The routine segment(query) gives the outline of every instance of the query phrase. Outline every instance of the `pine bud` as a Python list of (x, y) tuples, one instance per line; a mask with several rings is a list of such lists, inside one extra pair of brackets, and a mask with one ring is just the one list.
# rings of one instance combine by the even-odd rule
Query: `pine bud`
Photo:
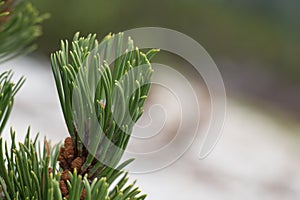
[(70, 146), (73, 146), (73, 142), (71, 137), (67, 137), (64, 142), (64, 147), (66, 148)]
[(66, 197), (67, 196), (69, 192), (66, 184), (64, 180), (60, 180), (59, 185), (60, 185), (60, 189), (63, 196)]
[(67, 169), (63, 171), (61, 175), (61, 180), (66, 180), (64, 181), (70, 180), (69, 174), (69, 170)]
[(77, 158), (73, 160), (71, 164), (71, 168), (74, 170), (75, 169), (79, 172), (81, 169), (83, 163), (82, 158), (78, 157)]

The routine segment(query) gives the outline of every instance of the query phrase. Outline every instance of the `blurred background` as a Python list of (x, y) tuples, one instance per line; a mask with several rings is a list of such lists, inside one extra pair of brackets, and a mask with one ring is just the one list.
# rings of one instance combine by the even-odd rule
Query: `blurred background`
[[(219, 200), (246, 199), (295, 200), (300, 199), (300, 91), (300, 11), (300, 1), (296, 0), (281, 1), (277, 0), (230, 0), (197, 0), (149, 1), (131, 0), (127, 1), (73, 0), (32, 0), (33, 4), (43, 13), (50, 13), (51, 17), (43, 23), (43, 35), (37, 40), (38, 50), (32, 54), (3, 64), (5, 68), (13, 68), (16, 73), (27, 77), (27, 82), (17, 98), (10, 125), (21, 132), (30, 124), (34, 130), (38, 131), (55, 141), (62, 139), (67, 134), (64, 126), (48, 58), (50, 53), (58, 49), (60, 39), (71, 39), (78, 30), (84, 35), (91, 32), (97, 33), (100, 39), (110, 32), (119, 32), (133, 28), (150, 26), (174, 29), (190, 36), (204, 47), (216, 63), (223, 77), (228, 99), (227, 117), (224, 126), (223, 135), (212, 154), (204, 160), (198, 160), (200, 139), (173, 165), (157, 172), (135, 175), (142, 190), (149, 194), (149, 199), (200, 199)], [(190, 78), (199, 98), (200, 109), (204, 116), (199, 127), (207, 125), (209, 117), (209, 98), (205, 85), (200, 77), (195, 77), (191, 67), (185, 67), (183, 74)], [(190, 66), (187, 62), (176, 56), (163, 52), (154, 60), (178, 69), (182, 66)], [(170, 126), (156, 141), (164, 141), (172, 138), (174, 124), (178, 123), (177, 115), (172, 115)], [(163, 91), (154, 88), (149, 103), (166, 100)], [(173, 110), (171, 102), (166, 102), (169, 110)]]
[(224, 78), (228, 93), (234, 95), (238, 93), (244, 96), (254, 96), (262, 100), (274, 103), (277, 107), (290, 111), (295, 115), (300, 116), (300, 108), (299, 103), (300, 95), (299, 91), (300, 83), (300, 29), (299, 12), (300, 2), (296, 0), (283, 1), (275, 0), (233, 0), (229, 1), (221, 0), (210, 0), (198, 1), (194, 0), (182, 1), (176, 0), (171, 3), (167, 1), (146, 1), (132, 0), (128, 2), (119, 0), (114, 2), (90, 0), (86, 1), (73, 0), (57, 1), (59, 0), (45, 1), (35, 0), (34, 4), (43, 12), (51, 13), (51, 18), (44, 23), (44, 33), (38, 42), (41, 51), (47, 55), (57, 49), (59, 40), (65, 38), (70, 39), (77, 30), (84, 34), (97, 32), (101, 38), (109, 32), (118, 32), (133, 28), (147, 26), (153, 26), (169, 28), (185, 33), (199, 42), (213, 58), (218, 66)]

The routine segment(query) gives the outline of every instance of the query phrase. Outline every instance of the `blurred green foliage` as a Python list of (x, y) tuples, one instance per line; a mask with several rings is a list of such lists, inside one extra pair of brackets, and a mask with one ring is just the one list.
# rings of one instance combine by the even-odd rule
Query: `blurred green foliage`
[(39, 39), (39, 43), (41, 50), (47, 53), (54, 51), (59, 40), (63, 38), (71, 38), (76, 31), (86, 34), (90, 32), (95, 32), (102, 37), (109, 32), (118, 32), (133, 28), (147, 26), (156, 26), (170, 28), (184, 33), (195, 39), (206, 48), (209, 53), (215, 58), (222, 57), (228, 58), (234, 60), (247, 60), (262, 63), (270, 68), (269, 70), (275, 73), (300, 82), (300, 56), (298, 56), (300, 49), (300, 39), (299, 35), (300, 31), (299, 20), (300, 16), (297, 9), (300, 5), (300, 1), (292, 0), (288, 1), (270, 0), (261, 1), (255, 0), (234, 0), (230, 1), (220, 0), (186, 0), (161, 1), (155, 0), (148, 1), (136, 0), (115, 0), (111, 1), (95, 0), (88, 0), (84, 1), (74, 0), (32, 0), (37, 7), (43, 12), (48, 12), (52, 15), (51, 19), (45, 22), (44, 27), (44, 35)]

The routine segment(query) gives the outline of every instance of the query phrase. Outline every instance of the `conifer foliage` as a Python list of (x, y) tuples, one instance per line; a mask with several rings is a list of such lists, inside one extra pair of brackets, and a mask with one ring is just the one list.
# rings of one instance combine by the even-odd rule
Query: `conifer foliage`
[[(62, 144), (51, 145), (46, 139), (41, 143), (36, 135), (32, 140), (29, 128), (24, 141), (17, 144), (15, 140), (16, 133), (10, 129), (11, 142), (3, 141), (1, 135), (12, 109), (15, 95), (25, 81), (23, 77), (14, 83), (12, 79), (13, 74), (11, 71), (3, 72), (0, 76), (0, 199), (5, 200), (126, 200), (142, 200), (147, 197), (135, 186), (135, 182), (129, 183), (128, 174), (123, 169), (134, 160), (132, 159), (119, 163), (127, 146), (134, 125), (143, 113), (143, 106), (150, 89), (153, 70), (150, 61), (159, 50), (153, 49), (145, 53), (135, 47), (131, 38), (125, 38), (123, 33), (115, 34), (109, 34), (99, 42), (95, 34), (90, 34), (86, 37), (81, 37), (77, 32), (72, 41), (62, 41), (60, 50), (51, 55), (51, 63), (55, 82), (62, 110), (69, 135)], [(40, 23), (46, 16), (40, 15), (34, 7), (26, 1), (17, 2), (13, 0), (0, 0), (0, 63), (5, 61), (19, 54), (32, 50), (32, 41), (41, 34)]]

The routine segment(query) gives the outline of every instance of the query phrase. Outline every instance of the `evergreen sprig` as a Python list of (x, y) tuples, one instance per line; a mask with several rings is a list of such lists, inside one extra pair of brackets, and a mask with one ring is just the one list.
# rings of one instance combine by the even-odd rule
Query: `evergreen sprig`
[(21, 1), (11, 0), (0, 0), (0, 62), (7, 60), (20, 54), (24, 54), (31, 51), (35, 49), (35, 45), (31, 45), (34, 39), (41, 35), (41, 30), (40, 23), (49, 15), (40, 15), (36, 8), (29, 2), (25, 0)]
[[(46, 139), (43, 146), (41, 146), (37, 137), (33, 140), (30, 139), (30, 129), (28, 129), (24, 142), (17, 145), (15, 141), (15, 132), (11, 130), (11, 139), (12, 143), (10, 149), (5, 141), (4, 147), (2, 139), (0, 137), (0, 199), (5, 200), (65, 200), (68, 198), (63, 198), (60, 187), (60, 183), (61, 171), (51, 167), (57, 166), (58, 145), (51, 148)], [(133, 184), (127, 184), (128, 181), (127, 174), (120, 170), (116, 175), (120, 178), (118, 182), (113, 185), (109, 182), (107, 177), (103, 177), (100, 179), (95, 178), (93, 181), (88, 180), (87, 175), (83, 177), (75, 171), (69, 174), (70, 178), (68, 182), (69, 193), (68, 200), (141, 200), (145, 199), (145, 195), (139, 195), (140, 191)], [(84, 190), (84, 197), (82, 195)]]
[(42, 150), (39, 149), (40, 145), (38, 145), (37, 136), (34, 141), (30, 140), (29, 135), (29, 128), (27, 134), (23, 143), (16, 144), (15, 139), (15, 132), (11, 130), (11, 139), (12, 143), (9, 149), (6, 141), (4, 148), (3, 145), (2, 138), (0, 138), (0, 184), (2, 188), (2, 197), (6, 200), (44, 199), (48, 199), (52, 192), (53, 193), (51, 185), (53, 181), (53, 175), (51, 176), (49, 175), (48, 168), (50, 164), (50, 155), (48, 146), (44, 145)]
[(70, 136), (71, 136), (75, 147), (75, 157), (81, 157), (83, 162), (81, 170), (81, 174), (88, 174), (89, 179), (105, 177), (107, 174), (111, 174), (119, 162), (128, 143), (135, 122), (139, 119), (143, 112), (143, 105), (147, 97), (150, 87), (151, 76), (153, 71), (149, 60), (159, 51), (157, 49), (153, 49), (144, 54), (138, 48), (134, 47), (133, 41), (129, 38), (124, 46), (123, 33), (108, 35), (99, 43), (95, 35), (90, 34), (85, 38), (76, 33), (69, 49), (69, 45), (68, 41), (62, 41), (60, 50), (51, 55), (51, 62), (55, 80), (61, 105)]
[(8, 119), (11, 112), (14, 100), (14, 97), (20, 88), (23, 84), (25, 80), (23, 76), (18, 80), (16, 84), (13, 83), (12, 78), (13, 74), (12, 71), (8, 71), (1, 74), (0, 75), (0, 136), (2, 132)]

